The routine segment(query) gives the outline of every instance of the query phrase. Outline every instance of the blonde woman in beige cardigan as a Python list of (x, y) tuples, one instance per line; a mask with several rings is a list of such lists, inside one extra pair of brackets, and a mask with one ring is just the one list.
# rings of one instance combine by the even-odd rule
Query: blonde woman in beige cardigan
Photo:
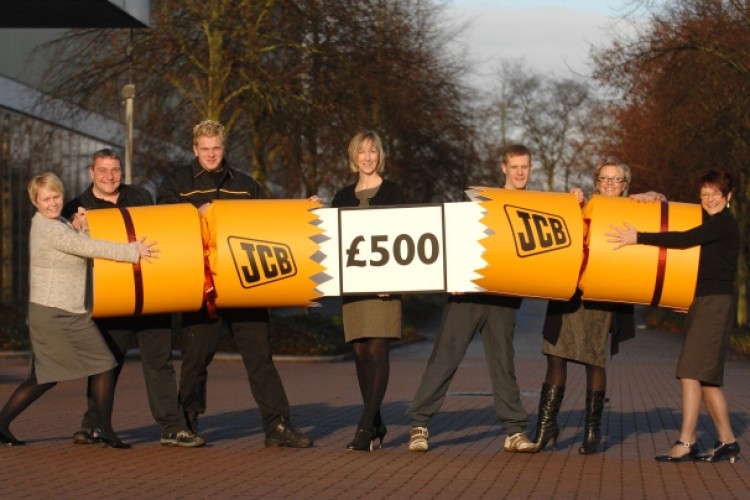
[(84, 305), (87, 258), (97, 258), (136, 263), (142, 259), (148, 262), (158, 253), (154, 242), (146, 242), (145, 238), (131, 243), (117, 243), (89, 239), (85, 226), (77, 230), (60, 215), (63, 205), (63, 184), (54, 173), (44, 173), (31, 179), (28, 185), (29, 196), (37, 211), (32, 220), (29, 240), (30, 264), (29, 330), (33, 355), (30, 371), (25, 381), (16, 389), (0, 412), (0, 444), (14, 446), (26, 444), (14, 437), (9, 428), (12, 421), (24, 410), (59, 381), (92, 376), (92, 390), (99, 418), (95, 438), (112, 448), (130, 448), (129, 444), (122, 442), (112, 428), (111, 419), (114, 389), (113, 372), (116, 362)]

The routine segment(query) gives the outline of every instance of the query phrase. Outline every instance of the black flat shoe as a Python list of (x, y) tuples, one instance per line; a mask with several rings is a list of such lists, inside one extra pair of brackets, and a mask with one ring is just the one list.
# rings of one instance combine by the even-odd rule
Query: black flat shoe
[(92, 438), (97, 440), (99, 442), (106, 444), (108, 447), (116, 449), (129, 449), (133, 446), (131, 444), (123, 442), (114, 434), (110, 436), (105, 436), (100, 429), (94, 429), (91, 434)]
[(672, 447), (689, 448), (689, 452), (684, 455), (677, 457), (668, 454), (664, 454), (655, 456), (655, 460), (662, 462), (670, 462), (677, 463), (687, 461), (693, 461), (697, 459), (700, 449), (697, 443), (687, 443), (677, 440)]
[(10, 435), (6, 435), (6, 434), (0, 431), (0, 444), (11, 446), (19, 446), (27, 444), (25, 441), (21, 441)]
[(703, 462), (711, 462), (711, 463), (720, 461), (726, 458), (733, 464), (740, 453), (740, 446), (736, 441), (732, 443), (715, 442), (713, 451), (710, 453), (702, 454), (697, 457), (697, 460)]

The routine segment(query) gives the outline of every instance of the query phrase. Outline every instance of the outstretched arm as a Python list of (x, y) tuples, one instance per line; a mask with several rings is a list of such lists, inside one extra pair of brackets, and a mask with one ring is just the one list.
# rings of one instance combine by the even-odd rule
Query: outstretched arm
[(614, 243), (617, 245), (613, 248), (616, 250), (628, 245), (632, 245), (637, 244), (638, 233), (635, 227), (628, 222), (624, 222), (624, 228), (622, 228), (612, 224), (609, 225), (614, 231), (605, 233), (608, 237), (607, 242)]

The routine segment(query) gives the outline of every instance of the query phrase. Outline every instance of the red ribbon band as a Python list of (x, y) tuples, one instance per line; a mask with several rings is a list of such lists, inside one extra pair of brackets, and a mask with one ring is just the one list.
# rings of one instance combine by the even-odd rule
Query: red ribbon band
[[(142, 314), (143, 310), (144, 295), (142, 271), (140, 262), (140, 258), (139, 261), (133, 264), (134, 290), (135, 296), (134, 315), (138, 316)], [(128, 239), (131, 243), (136, 241), (136, 234), (132, 218), (126, 207), (118, 207), (123, 218)]]
[[(663, 247), (659, 247), (656, 281), (651, 303), (652, 307), (658, 306), (661, 299), (663, 289), (666, 267), (667, 248)], [(664, 232), (668, 230), (668, 202), (664, 201), (661, 204), (661, 210), (660, 231)]]

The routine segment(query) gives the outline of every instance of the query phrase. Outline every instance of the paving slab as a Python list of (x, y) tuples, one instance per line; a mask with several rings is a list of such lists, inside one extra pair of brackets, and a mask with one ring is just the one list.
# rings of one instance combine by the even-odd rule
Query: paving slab
[[(382, 411), (389, 430), (382, 448), (369, 453), (350, 453), (344, 449), (353, 436), (362, 406), (352, 360), (329, 363), (277, 363), (292, 405), (292, 421), (316, 440), (312, 449), (265, 449), (260, 416), (250, 392), (241, 361), (215, 360), (209, 369), (208, 412), (200, 420), (201, 432), (211, 444), (196, 450), (159, 446), (159, 429), (150, 417), (139, 360), (126, 362), (116, 394), (114, 425), (123, 438), (135, 446), (129, 450), (114, 450), (98, 445), (73, 445), (71, 440), (85, 405), (85, 381), (61, 382), (13, 422), (12, 432), (29, 443), (23, 447), (0, 447), (0, 497), (5, 498), (435, 498), (748, 498), (750, 494), (750, 445), (748, 441), (750, 361), (734, 358), (727, 362), (725, 387), (733, 427), (743, 451), (737, 462), (665, 464), (654, 462), (653, 455), (666, 451), (679, 434), (680, 394), (674, 371), (681, 344), (680, 335), (641, 328), (636, 339), (621, 345), (621, 353), (608, 363), (608, 398), (603, 417), (604, 442), (600, 454), (579, 456), (585, 398), (584, 367), (569, 364), (568, 385), (560, 416), (563, 427), (556, 449), (536, 454), (507, 454), (502, 448), (505, 436), (494, 413), (487, 370), (480, 339), (474, 340), (453, 382), (443, 408), (430, 424), (430, 452), (408, 452), (409, 421), (404, 413), (418, 385), (432, 347), (431, 339), (392, 350), (390, 383)], [(540, 351), (544, 301), (526, 300), (520, 312), (516, 338), (516, 370), (523, 402), (534, 424), (546, 363)], [(27, 371), (28, 361), (21, 358), (0, 358), (0, 401), (5, 402)], [(711, 447), (715, 433), (705, 412), (700, 418), (699, 437), (704, 447)]]

